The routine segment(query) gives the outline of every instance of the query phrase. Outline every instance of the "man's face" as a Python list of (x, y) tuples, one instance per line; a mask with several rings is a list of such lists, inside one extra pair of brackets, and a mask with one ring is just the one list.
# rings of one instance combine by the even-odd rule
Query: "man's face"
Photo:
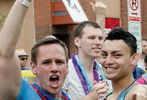
[(142, 43), (142, 50), (144, 54), (147, 54), (147, 41), (143, 40)]
[(85, 26), (85, 27), (82, 32), (83, 32), (83, 34), (81, 38), (77, 38), (77, 39), (76, 43), (75, 43), (78, 48), (79, 52), (81, 52), (88, 56), (93, 58), (97, 58), (98, 57), (100, 53), (101, 47), (102, 44), (104, 39), (101, 29), (92, 27), (93, 26)]
[(135, 66), (136, 62), (137, 62), (135, 54), (131, 56), (131, 52), (129, 46), (122, 40), (107, 40), (103, 43), (102, 48), (100, 62), (102, 64), (102, 68), (104, 72), (106, 78), (110, 80), (117, 80), (122, 78), (127, 77), (127, 78), (132, 75), (133, 71), (133, 66)]
[(19, 56), (19, 57), (21, 68), (22, 70), (25, 66), (26, 68), (26, 65), (28, 61), (28, 56), (24, 55), (23, 56)]
[(37, 64), (32, 64), (32, 68), (33, 73), (37, 76), (37, 84), (46, 92), (50, 94), (56, 98), (58, 98), (59, 95), (57, 94), (60, 94), (62, 86), (64, 82), (66, 76), (68, 72), (68, 66), (66, 60), (66, 58), (64, 50), (60, 45), (56, 44), (46, 44), (48, 45), (43, 45), (39, 47), (38, 52), (37, 60)]

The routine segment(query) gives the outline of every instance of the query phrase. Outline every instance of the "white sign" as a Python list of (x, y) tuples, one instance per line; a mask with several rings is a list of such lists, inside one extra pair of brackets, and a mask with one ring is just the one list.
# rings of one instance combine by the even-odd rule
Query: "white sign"
[(105, 28), (104, 31), (104, 37), (107, 37), (109, 33), (111, 30), (111, 28)]
[(83, 21), (88, 21), (88, 19), (81, 6), (78, 0), (63, 0), (63, 2), (65, 6), (73, 21), (73, 22), (78, 23), (82, 22)]
[(138, 53), (142, 53), (142, 44), (141, 31), (141, 23), (139, 22), (130, 22), (132, 21), (128, 22), (128, 31), (134, 35), (136, 37), (137, 41), (137, 47), (138, 45), (137, 50)]
[(131, 21), (136, 21), (141, 22), (141, 0), (128, 0), (128, 20)]

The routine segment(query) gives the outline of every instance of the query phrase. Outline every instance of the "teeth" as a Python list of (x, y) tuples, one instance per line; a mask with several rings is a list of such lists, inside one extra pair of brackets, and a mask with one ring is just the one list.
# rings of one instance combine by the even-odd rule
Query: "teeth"
[(53, 76), (50, 78), (57, 78), (57, 76)]

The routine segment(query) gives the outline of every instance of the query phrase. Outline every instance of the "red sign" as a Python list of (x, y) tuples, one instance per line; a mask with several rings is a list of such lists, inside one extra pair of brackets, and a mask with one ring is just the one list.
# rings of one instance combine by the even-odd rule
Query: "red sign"
[(137, 0), (129, 0), (129, 4), (131, 9), (134, 11), (136, 11), (138, 9), (139, 5), (139, 1)]

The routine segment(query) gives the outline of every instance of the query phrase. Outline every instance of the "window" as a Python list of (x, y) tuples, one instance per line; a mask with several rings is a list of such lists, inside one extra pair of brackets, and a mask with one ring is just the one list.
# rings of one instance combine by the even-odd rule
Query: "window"
[(58, 16), (67, 15), (66, 11), (54, 11), (53, 14), (53, 16)]
[(52, 2), (59, 2), (61, 0), (52, 0)]

